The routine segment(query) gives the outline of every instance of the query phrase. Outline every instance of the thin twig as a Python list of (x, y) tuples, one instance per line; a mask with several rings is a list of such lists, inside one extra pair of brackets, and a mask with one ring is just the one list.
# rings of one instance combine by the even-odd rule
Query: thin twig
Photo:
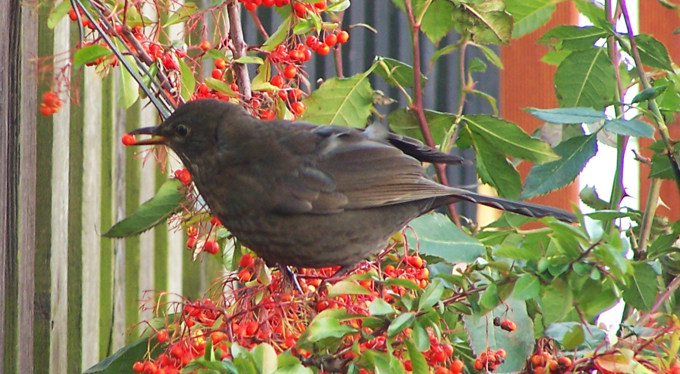
[[(412, 37), (413, 57), (414, 89), (414, 100), (410, 108), (415, 111), (421, 130), (427, 145), (436, 149), (436, 144), (435, 144), (426, 119), (423, 106), (423, 94), (420, 82), (421, 72), (419, 33), (420, 35), (420, 23), (416, 21), (412, 5), (411, 0), (406, 0), (405, 3), (407, 14), (411, 28)], [(434, 166), (439, 180), (444, 185), (449, 185), (446, 173), (446, 166), (435, 162)], [(459, 227), (461, 226), (459, 217), (453, 203), (447, 205), (447, 208), (455, 224)]]
[[(227, 4), (227, 11), (230, 23), (229, 28), (229, 33), (234, 50), (234, 59), (236, 60), (247, 55), (246, 54), (247, 46), (244, 39), (240, 14), (240, 7), (236, 0), (230, 0)], [(236, 77), (239, 90), (244, 100), (248, 103), (251, 99), (251, 90), (249, 74), (245, 64), (239, 63), (234, 63), (233, 65), (236, 72)]]

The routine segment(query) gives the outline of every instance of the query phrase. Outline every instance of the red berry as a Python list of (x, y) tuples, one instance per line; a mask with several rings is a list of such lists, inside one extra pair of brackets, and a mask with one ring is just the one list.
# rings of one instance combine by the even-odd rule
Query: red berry
[(168, 334), (167, 330), (163, 329), (163, 330), (158, 331), (156, 338), (159, 343), (163, 343), (167, 340), (168, 336)]
[(213, 240), (207, 240), (204, 245), (203, 250), (213, 255), (218, 253), (220, 249), (219, 245), (220, 244)]
[(315, 50), (318, 54), (323, 56), (327, 55), (330, 51), (330, 46), (324, 43), (325, 44), (323, 44)]
[(299, 101), (291, 103), (291, 107), (292, 111), (296, 114), (299, 115), (303, 114), (305, 112), (306, 108), (305, 104)]
[(294, 78), (297, 74), (297, 68), (293, 65), (289, 65), (285, 67), (283, 75), (288, 79), (290, 79)]
[(140, 373), (144, 370), (144, 362), (138, 361), (136, 361), (132, 366), (133, 371)]
[(222, 70), (217, 69), (213, 69), (211, 73), (212, 77), (215, 79), (219, 80), (223, 77), (223, 73)]
[(238, 279), (243, 283), (250, 281), (252, 277), (252, 273), (248, 270), (244, 269), (238, 273)]
[(191, 176), (188, 170), (184, 169), (179, 169), (174, 172), (175, 177), (176, 177), (182, 184), (187, 185), (191, 183)]
[(322, 0), (318, 2), (313, 4), (314, 8), (315, 8), (320, 11), (322, 11), (326, 9), (327, 5), (326, 0)]
[(72, 20), (70, 21), (75, 21), (77, 20), (77, 16), (76, 12), (72, 9), (71, 8), (68, 12), (69, 18)]
[(205, 83), (201, 82), (198, 87), (198, 90), (199, 94), (204, 95), (208, 94), (210, 92), (210, 88)]
[(302, 90), (298, 88), (293, 88), (295, 89), (290, 90), (288, 95), (291, 101), (299, 101), (303, 94), (303, 92)]
[(265, 120), (273, 120), (275, 117), (275, 113), (273, 110), (269, 109), (264, 109), (260, 114), (260, 119)]
[(257, 7), (257, 6), (254, 2), (248, 1), (247, 0), (244, 4), (245, 9), (252, 12), (253, 10), (254, 12)]
[(347, 42), (349, 38), (349, 34), (348, 32), (344, 30), (337, 34), (337, 42), (341, 44), (343, 44)]
[(270, 83), (274, 86), (280, 88), (282, 87), (284, 82), (282, 77), (278, 75), (274, 75), (270, 80)]
[(247, 253), (240, 258), (239, 265), (240, 267), (245, 268), (251, 267), (255, 264), (255, 260), (251, 254)]
[(262, 5), (266, 7), (270, 7), (274, 5), (275, 4), (275, 0), (262, 0)]
[(455, 373), (460, 373), (463, 371), (464, 365), (463, 361), (459, 359), (455, 359), (452, 363), (450, 367), (451, 371)]
[(337, 36), (334, 34), (328, 34), (323, 42), (329, 46), (332, 46), (336, 44), (338, 40)]
[(227, 64), (225, 60), (221, 58), (219, 58), (214, 61), (215, 68), (222, 70), (226, 68)]
[(39, 107), (40, 113), (44, 116), (49, 116), (55, 113), (57, 111), (52, 108), (48, 106), (44, 103), (41, 103)]
[(308, 47), (312, 48), (318, 43), (318, 39), (317, 37), (313, 35), (308, 35), (310, 36), (307, 36), (305, 43)]
[(295, 2), (297, 3), (293, 4), (293, 9), (297, 17), (302, 18), (306, 15), (307, 9), (304, 4), (300, 2)]
[(190, 236), (187, 241), (186, 244), (186, 246), (188, 250), (192, 250), (194, 247), (196, 243), (197, 239), (195, 236)]
[(205, 40), (204, 40), (199, 44), (199, 48), (203, 50), (203, 51), (207, 51), (207, 50), (211, 49), (211, 44), (209, 41)]
[(121, 139), (123, 144), (127, 146), (133, 145), (137, 142), (136, 141), (135, 135), (131, 134), (127, 133), (129, 134), (124, 134)]

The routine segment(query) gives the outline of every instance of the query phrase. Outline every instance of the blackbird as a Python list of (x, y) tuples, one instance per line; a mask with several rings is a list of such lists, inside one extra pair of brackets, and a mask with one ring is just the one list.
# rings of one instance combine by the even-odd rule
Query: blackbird
[(377, 124), (364, 129), (279, 120), (265, 121), (254, 118), (238, 105), (218, 100), (206, 99), (190, 102), (180, 107), (159, 126), (136, 129), (130, 134), (149, 134), (151, 138), (138, 140), (135, 145), (150, 144), (165, 144), (176, 153), (190, 172), (197, 188), (212, 212), (235, 237), (271, 265), (319, 268), (338, 265), (348, 268), (385, 248), (391, 235), (403, 228), (410, 220), (444, 205), (461, 200), (465, 200), (532, 217), (552, 216), (571, 223), (576, 219), (571, 213), (549, 207), (481, 195), (467, 190), (442, 185), (426, 178), (421, 162), (457, 163), (460, 159), (439, 152), (414, 139), (391, 133)]

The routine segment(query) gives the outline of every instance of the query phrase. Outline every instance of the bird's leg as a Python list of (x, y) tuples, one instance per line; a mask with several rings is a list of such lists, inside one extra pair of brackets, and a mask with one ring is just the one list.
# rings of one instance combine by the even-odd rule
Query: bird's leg
[(284, 275), (286, 278), (290, 280), (295, 288), (300, 294), (304, 295), (304, 294), (298, 281), (297, 276), (290, 268), (290, 267), (282, 265), (279, 264), (278, 266), (280, 270)]

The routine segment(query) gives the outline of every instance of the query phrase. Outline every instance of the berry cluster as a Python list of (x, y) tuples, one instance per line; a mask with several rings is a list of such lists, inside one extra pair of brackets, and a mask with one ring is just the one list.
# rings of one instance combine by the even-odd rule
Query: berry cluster
[(190, 172), (186, 169), (185, 168), (181, 169), (174, 170), (174, 174), (175, 178), (179, 180), (183, 185), (188, 186), (191, 182), (192, 181)]
[(474, 369), (479, 371), (483, 369), (490, 372), (496, 370), (498, 366), (502, 364), (505, 360), (507, 354), (505, 350), (501, 348), (495, 351), (488, 349), (484, 351), (475, 359), (474, 364)]
[[(196, 249), (199, 248), (203, 251), (213, 255), (217, 254), (220, 250), (220, 246), (218, 242), (213, 238), (204, 240), (199, 238), (199, 231), (196, 227), (192, 225), (187, 228), (186, 233), (188, 237), (186, 244), (187, 250), (196, 250), (195, 255), (200, 251)], [(208, 233), (207, 237), (211, 237), (210, 233)]]
[(44, 116), (49, 116), (57, 112), (62, 105), (62, 101), (61, 101), (56, 93), (52, 91), (46, 91), (42, 96), (42, 101), (39, 107), (40, 113)]
[[(404, 342), (409, 339), (413, 331), (407, 327), (392, 338), (388, 339), (386, 329), (372, 325), (364, 325), (364, 316), (369, 317), (368, 306), (376, 299), (390, 300), (394, 308), (400, 308), (400, 297), (412, 298), (418, 295), (413, 288), (392, 285), (385, 288), (385, 281), (396, 278), (400, 280), (399, 284), (408, 281), (420, 287), (427, 287), (429, 273), (422, 258), (417, 255), (409, 255), (400, 260), (395, 255), (388, 258), (398, 260), (383, 267), (381, 278), (374, 263), (367, 269), (360, 269), (349, 279), (341, 282), (352, 282), (364, 288), (367, 292), (329, 296), (327, 287), (321, 287), (322, 279), (331, 277), (339, 267), (316, 269), (300, 269), (298, 276), (300, 286), (307, 295), (302, 295), (293, 290), (281, 272), (275, 272), (270, 275), (265, 271), (264, 262), (247, 252), (239, 258), (239, 270), (224, 281), (225, 285), (237, 280), (246, 285), (234, 290), (232, 295), (220, 294), (217, 299), (208, 299), (184, 305), (182, 319), (169, 324), (168, 331), (183, 331), (170, 336), (162, 331), (155, 335), (158, 342), (165, 344), (165, 352), (155, 359), (137, 362), (133, 368), (138, 372), (160, 373), (161, 368), (167, 373), (172, 373), (185, 367), (188, 363), (205, 354), (208, 337), (218, 359), (230, 359), (230, 344), (235, 343), (249, 349), (261, 343), (268, 343), (279, 353), (289, 349), (304, 362), (312, 363), (317, 354), (296, 346), (299, 340), (311, 320), (319, 313), (328, 309), (341, 309), (359, 317), (342, 322), (361, 332), (347, 334), (340, 339), (342, 360), (360, 362), (361, 353), (371, 350), (385, 353), (389, 351), (399, 359), (407, 370), (412, 370), (411, 360)], [(422, 353), (429, 366), (438, 374), (453, 374), (462, 373), (464, 369), (463, 361), (454, 357), (454, 346), (428, 326), (427, 331), (431, 348)], [(192, 225), (187, 234), (195, 239), (197, 230)], [(179, 328), (179, 322), (190, 329), (186, 330)], [(364, 368), (360, 368), (361, 373), (372, 373)], [(216, 225), (220, 222), (215, 219), (212, 225)]]
[(569, 371), (572, 366), (572, 362), (571, 358), (564, 356), (557, 356), (554, 354), (547, 351), (534, 353), (529, 359), (529, 364), (527, 367), (527, 373), (540, 374), (547, 373), (558, 374), (571, 372)]
[(498, 317), (495, 317), (493, 321), (494, 326), (499, 326), (500, 328), (509, 332), (514, 332), (517, 328), (517, 327), (516, 323), (512, 320), (507, 318), (502, 320)]

